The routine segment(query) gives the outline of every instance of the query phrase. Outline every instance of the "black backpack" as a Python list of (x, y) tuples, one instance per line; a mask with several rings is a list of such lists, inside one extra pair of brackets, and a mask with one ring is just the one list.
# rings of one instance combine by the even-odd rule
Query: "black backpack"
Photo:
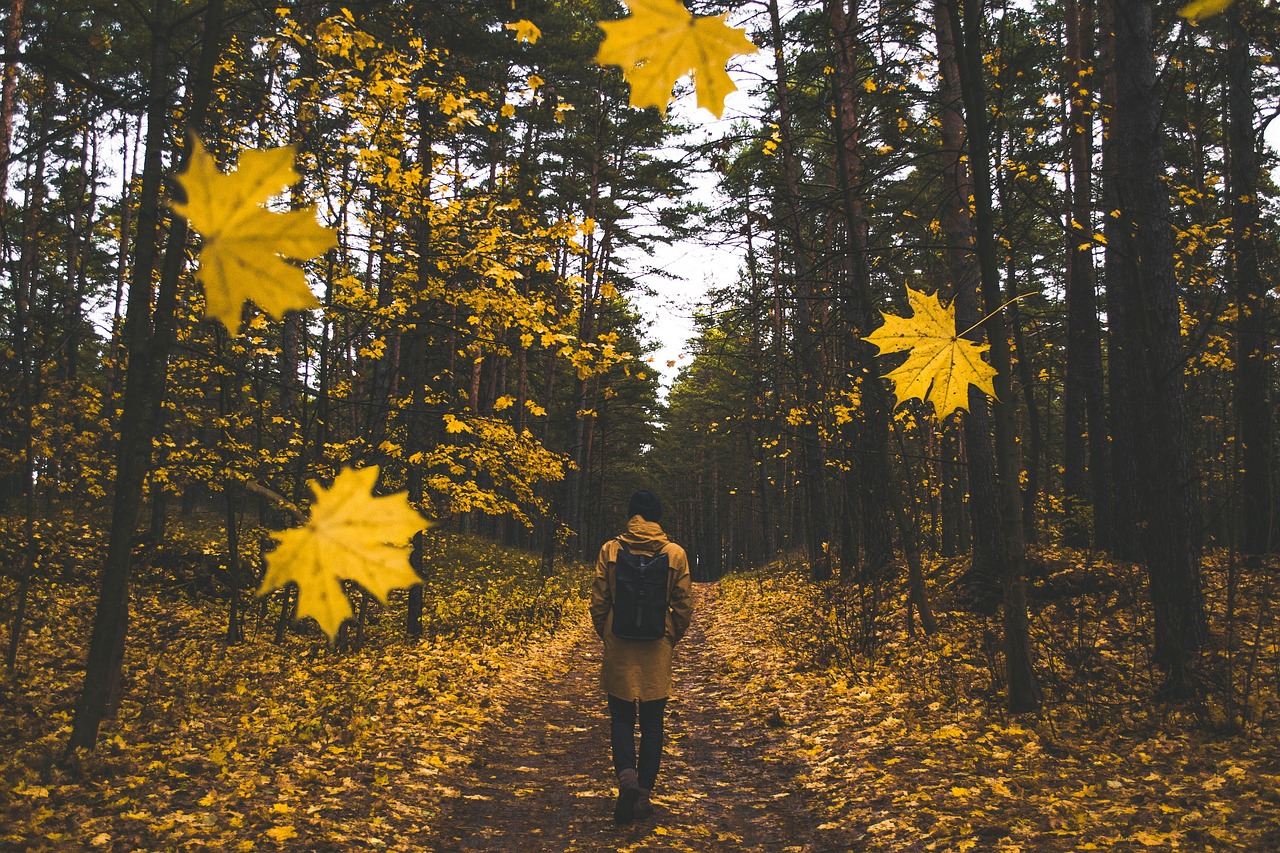
[(653, 556), (631, 553), (620, 541), (616, 561), (616, 589), (613, 604), (612, 632), (616, 638), (632, 640), (656, 640), (665, 636), (668, 605), (668, 578), (670, 566), (666, 553), (660, 552)]

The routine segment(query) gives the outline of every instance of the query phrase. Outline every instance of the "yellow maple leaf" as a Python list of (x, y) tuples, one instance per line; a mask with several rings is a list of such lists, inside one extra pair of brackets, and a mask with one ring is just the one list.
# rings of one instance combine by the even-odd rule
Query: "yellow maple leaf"
[(1170, 834), (1142, 830), (1137, 832), (1133, 838), (1145, 847), (1164, 846), (1170, 839)]
[(622, 66), (624, 77), (631, 86), (631, 105), (635, 107), (655, 106), (664, 114), (675, 81), (689, 72), (693, 73), (699, 104), (718, 117), (722, 115), (726, 96), (737, 89), (724, 68), (728, 60), (736, 55), (756, 52), (757, 48), (746, 36), (744, 29), (730, 27), (724, 22), (727, 15), (695, 17), (677, 0), (626, 0), (632, 14), (623, 20), (599, 22), (606, 35), (595, 60), (599, 64), (612, 64)]
[(943, 307), (937, 296), (908, 288), (907, 295), (913, 315), (907, 319), (883, 313), (885, 323), (864, 339), (878, 347), (882, 353), (909, 351), (909, 358), (886, 375), (894, 384), (894, 391), (898, 404), (914, 397), (933, 404), (938, 419), (945, 418), (958, 408), (968, 409), (968, 387), (971, 383), (990, 396), (995, 396), (992, 380), (997, 372), (979, 357), (989, 346), (958, 337), (956, 329), (954, 304)]
[(307, 285), (303, 271), (283, 259), (307, 260), (336, 246), (336, 232), (317, 224), (315, 207), (277, 213), (261, 207), (264, 202), (298, 180), (292, 146), (242, 152), (237, 170), (224, 175), (198, 139), (193, 140), (194, 150), (188, 167), (178, 179), (186, 194), (186, 202), (172, 202), (172, 209), (186, 218), (203, 239), (197, 276), (205, 288), (206, 315), (222, 322), (233, 335), (239, 329), (243, 302), (248, 298), (272, 316), (281, 316), (286, 310), (318, 308), (320, 304)]
[(1236, 0), (1193, 0), (1179, 9), (1178, 14), (1195, 24), (1223, 12), (1233, 4)]
[(505, 25), (506, 29), (514, 31), (518, 42), (523, 42), (536, 43), (541, 34), (540, 29), (530, 21), (522, 19), (514, 23), (509, 23)]
[(267, 557), (267, 572), (257, 594), (262, 595), (291, 581), (298, 583), (298, 617), (313, 617), (328, 636), (335, 639), (341, 622), (353, 613), (340, 581), (352, 580), (384, 602), (391, 589), (412, 586), (420, 581), (408, 562), (410, 537), (430, 525), (410, 506), (405, 493), (375, 498), (371, 493), (378, 476), (378, 465), (360, 469), (346, 469), (339, 473), (330, 489), (323, 489), (314, 480), (309, 485), (315, 497), (307, 525), (274, 534), (277, 546)]
[(274, 840), (278, 842), (282, 842), (297, 837), (296, 828), (292, 825), (276, 826), (265, 833)]

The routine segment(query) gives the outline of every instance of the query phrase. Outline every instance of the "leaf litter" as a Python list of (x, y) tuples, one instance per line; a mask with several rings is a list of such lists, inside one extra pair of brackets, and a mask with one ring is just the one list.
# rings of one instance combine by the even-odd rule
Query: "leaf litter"
[[(668, 747), (656, 796), (658, 819), (614, 827), (606, 715), (598, 685), (599, 647), (584, 618), (582, 568), (541, 579), (536, 556), (521, 557), (481, 542), (431, 537), (438, 576), (429, 583), (430, 635), (418, 644), (403, 639), (403, 594), (375, 612), (363, 647), (339, 654), (305, 624), (277, 648), (260, 632), (236, 647), (221, 643), (226, 605), (190, 582), (189, 566), (176, 569), (155, 554), (138, 578), (124, 703), (98, 751), (59, 766), (88, 631), (83, 577), (75, 573), (39, 592), (43, 605), (24, 646), (23, 666), (0, 695), (0, 847), (19, 850), (692, 850), (869, 851), (1268, 850), (1280, 843), (1280, 751), (1273, 735), (1274, 699), (1253, 699), (1250, 725), (1224, 731), (1219, 709), (1155, 706), (1141, 674), (1150, 663), (1130, 650), (1143, 645), (1139, 574), (1131, 567), (1094, 563), (1090, 592), (1058, 596), (1081, 579), (1074, 555), (1052, 555), (1032, 606), (1048, 699), (1042, 716), (1011, 718), (1000, 709), (998, 677), (983, 641), (985, 620), (947, 608), (946, 592), (957, 565), (933, 565), (943, 631), (934, 637), (908, 636), (885, 615), (875, 651), (849, 652), (852, 633), (837, 585), (812, 585), (794, 565), (781, 565), (698, 587), (694, 630), (677, 652), (677, 693), (669, 706)], [(1089, 666), (1063, 653), (1066, 626), (1079, 626), (1082, 611), (1095, 629)], [(95, 560), (92, 530), (70, 529), (60, 534), (78, 563)], [(1249, 581), (1238, 592), (1242, 609), (1264, 612), (1265, 582)], [(1272, 667), (1276, 641), (1271, 628), (1250, 633)], [(1206, 578), (1211, 606), (1221, 606), (1221, 565)]]

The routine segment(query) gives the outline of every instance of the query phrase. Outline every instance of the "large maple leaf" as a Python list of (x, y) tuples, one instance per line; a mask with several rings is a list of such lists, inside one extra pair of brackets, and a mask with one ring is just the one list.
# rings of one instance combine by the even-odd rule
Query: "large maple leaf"
[(404, 493), (379, 498), (370, 495), (378, 475), (378, 466), (345, 470), (339, 473), (330, 489), (323, 489), (313, 481), (309, 484), (315, 497), (307, 525), (274, 534), (278, 546), (267, 555), (267, 572), (257, 594), (261, 595), (293, 581), (298, 585), (298, 618), (313, 617), (328, 636), (335, 638), (342, 621), (352, 615), (352, 609), (340, 581), (350, 579), (385, 603), (389, 590), (415, 585), (420, 580), (408, 562), (411, 536), (430, 526), (410, 505)]
[(1197, 24), (1206, 19), (1222, 13), (1234, 4), (1235, 0), (1193, 0), (1179, 9), (1178, 15), (1188, 19), (1192, 24)]
[(909, 351), (907, 361), (885, 375), (894, 383), (894, 392), (899, 404), (911, 398), (933, 403), (938, 419), (945, 418), (958, 408), (967, 409), (970, 383), (994, 398), (993, 379), (997, 372), (979, 357), (988, 349), (988, 344), (980, 344), (958, 336), (956, 329), (954, 304), (943, 307), (937, 296), (908, 288), (907, 293), (913, 316), (906, 318), (882, 313), (885, 323), (864, 339), (878, 347), (882, 353)]
[(196, 138), (189, 166), (179, 178), (188, 200), (171, 204), (174, 210), (186, 218), (203, 239), (197, 276), (205, 288), (206, 315), (222, 322), (233, 335), (238, 330), (244, 301), (248, 298), (272, 316), (281, 316), (286, 310), (318, 308), (320, 304), (308, 287), (302, 270), (283, 259), (307, 260), (336, 246), (336, 232), (317, 224), (315, 207), (279, 213), (266, 210), (261, 204), (298, 180), (292, 146), (242, 152), (237, 171), (224, 175), (200, 141)]
[(720, 118), (726, 96), (737, 89), (724, 67), (734, 55), (756, 52), (757, 48), (745, 35), (745, 30), (730, 27), (724, 22), (727, 15), (696, 17), (690, 14), (679, 0), (626, 0), (632, 15), (619, 21), (603, 21), (599, 23), (606, 35), (596, 58), (596, 63), (620, 65), (631, 88), (631, 105), (637, 107), (655, 106), (664, 114), (674, 83), (692, 70), (699, 104)]

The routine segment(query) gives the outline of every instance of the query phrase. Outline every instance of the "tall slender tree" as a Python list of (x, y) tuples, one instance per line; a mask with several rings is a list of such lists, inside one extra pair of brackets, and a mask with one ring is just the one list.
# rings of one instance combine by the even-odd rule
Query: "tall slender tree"
[(996, 371), (993, 410), (995, 459), (1003, 541), (999, 552), (1009, 709), (1018, 712), (1036, 710), (1041, 701), (1029, 631), (1025, 582), (1025, 545), (1011, 383), (1012, 363), (1009, 337), (1001, 310), (1003, 302), (996, 260), (990, 169), (990, 145), (982, 55), (983, 12), (981, 0), (946, 0), (954, 40), (958, 74), (963, 101), (972, 188), (973, 225), (982, 303), (987, 315), (984, 321), (992, 366)]
[(1240, 1), (1228, 10), (1226, 63), (1228, 182), (1230, 232), (1228, 252), (1229, 270), (1237, 313), (1234, 401), (1239, 446), (1239, 475), (1236, 489), (1237, 543), (1246, 553), (1266, 553), (1275, 549), (1277, 525), (1273, 475), (1272, 366), (1267, 354), (1269, 337), (1268, 286), (1260, 271), (1258, 248), (1260, 244), (1258, 142), (1253, 78), (1256, 61), (1251, 54), (1249, 34), (1244, 24), (1254, 4)]
[(1142, 555), (1147, 567), (1155, 627), (1155, 659), (1166, 675), (1165, 687), (1172, 696), (1190, 689), (1190, 672), (1204, 635), (1204, 617), (1193, 505), (1194, 485), (1184, 393), (1181, 317), (1173, 263), (1173, 239), (1169, 221), (1169, 198), (1162, 181), (1164, 162), (1160, 120), (1161, 92), (1157, 85), (1153, 21), (1154, 4), (1148, 0), (1103, 0), (1110, 8), (1113, 44), (1108, 69), (1115, 94), (1109, 130), (1115, 155), (1103, 177), (1112, 184), (1116, 208), (1127, 239), (1108, 249), (1124, 267), (1115, 288), (1108, 284), (1108, 293), (1116, 292), (1116, 335), (1121, 341), (1132, 426), (1135, 490), (1137, 495)]
[[(151, 298), (161, 220), (161, 188), (166, 129), (172, 105), (172, 41), (177, 12), (169, 0), (154, 0), (151, 20), (152, 40), (146, 146), (138, 228), (138, 248), (130, 284), (124, 340), (129, 359), (124, 388), (124, 405), (107, 556), (101, 572), (100, 588), (83, 689), (76, 710), (68, 749), (94, 747), (102, 720), (111, 713), (118, 698), (129, 616), (129, 589), (133, 544), (145, 480), (151, 466), (152, 441), (158, 429), (175, 323), (178, 280), (186, 250), (185, 221), (173, 222), (154, 309)], [(221, 42), (223, 0), (212, 0), (205, 9), (202, 43), (197, 62), (190, 69), (186, 128), (193, 132), (200, 130), (210, 101), (214, 67)]]

